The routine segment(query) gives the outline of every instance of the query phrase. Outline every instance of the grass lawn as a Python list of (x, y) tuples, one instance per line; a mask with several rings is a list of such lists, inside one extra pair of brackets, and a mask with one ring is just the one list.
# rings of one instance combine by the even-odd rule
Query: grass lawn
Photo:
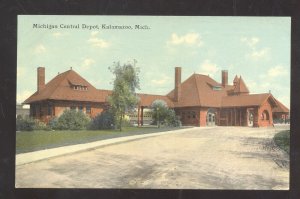
[(286, 131), (282, 131), (276, 134), (275, 133), (274, 140), (275, 142), (278, 147), (280, 147), (280, 148), (288, 153), (290, 153), (290, 130), (284, 130)]
[(121, 132), (118, 130), (91, 130), (71, 131), (67, 130), (63, 131), (25, 131), (16, 133), (16, 154), (51, 148), (75, 144), (85, 143), (95, 141), (119, 137), (134, 135), (151, 133), (165, 131), (173, 130), (179, 128), (167, 128), (147, 127), (125, 127)]

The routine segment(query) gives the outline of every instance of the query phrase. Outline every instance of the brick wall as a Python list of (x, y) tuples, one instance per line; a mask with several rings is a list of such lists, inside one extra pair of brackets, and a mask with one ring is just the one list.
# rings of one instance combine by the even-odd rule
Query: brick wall
[(175, 109), (176, 115), (178, 115), (179, 116), (182, 123), (182, 125), (191, 126), (199, 126), (200, 116), (200, 108), (198, 107), (185, 107), (183, 108), (179, 108)]
[[(49, 102), (45, 101), (46, 102), (35, 103), (37, 104), (31, 104), (30, 109), (31, 116), (44, 122), (48, 123), (51, 118), (55, 117), (59, 117), (64, 111), (73, 107), (78, 111), (79, 111), (79, 107), (82, 107), (82, 111), (86, 114), (93, 118), (94, 117), (102, 112), (106, 109), (107, 109), (107, 105), (98, 103), (77, 102), (59, 101), (53, 101)], [(91, 109), (90, 113), (87, 113), (87, 106), (91, 106)], [(51, 113), (49, 116), (48, 107), (49, 106), (51, 106)], [(36, 113), (34, 115), (33, 111), (34, 112)]]
[(206, 126), (206, 119), (208, 108), (201, 108), (200, 111), (199, 115), (200, 113), (200, 120), (199, 123), (200, 121), (200, 126)]
[[(258, 126), (260, 127), (273, 126), (273, 125), (272, 108), (269, 102), (267, 100), (258, 110)], [(266, 119), (266, 115), (264, 115), (264, 111), (266, 111), (268, 113), (269, 117), (269, 119)]]

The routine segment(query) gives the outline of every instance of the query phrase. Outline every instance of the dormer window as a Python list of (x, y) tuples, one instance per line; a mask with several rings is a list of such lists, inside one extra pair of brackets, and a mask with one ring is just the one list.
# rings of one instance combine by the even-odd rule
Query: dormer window
[(213, 86), (213, 90), (218, 91), (222, 90), (222, 86)]
[(88, 90), (87, 86), (79, 85), (72, 85), (73, 89), (73, 90), (86, 91)]

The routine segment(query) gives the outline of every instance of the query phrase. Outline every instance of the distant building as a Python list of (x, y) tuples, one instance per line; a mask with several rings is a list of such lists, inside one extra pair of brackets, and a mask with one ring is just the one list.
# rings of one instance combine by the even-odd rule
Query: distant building
[(24, 105), (20, 104), (17, 104), (16, 107), (16, 117), (23, 117), (23, 118), (27, 116), (29, 116), (30, 112), (30, 109), (29, 108), (25, 108)]
[[(166, 95), (137, 94), (140, 99), (137, 109), (136, 118), (138, 125), (143, 125), (144, 121), (144, 109), (149, 108), (155, 100), (164, 100), (169, 107), (173, 108), (180, 119), (183, 125), (204, 126), (214, 125), (227, 126), (252, 126), (256, 127), (273, 125), (273, 117), (288, 117), (290, 111), (270, 93), (256, 94), (249, 94), (249, 91), (242, 77), (235, 76), (232, 86), (228, 84), (228, 72), (223, 70), (221, 75), (222, 81), (220, 84), (208, 76), (199, 74), (193, 74), (185, 81), (181, 83), (181, 67), (175, 67), (175, 86), (173, 90)], [(50, 118), (59, 116), (66, 109), (75, 109), (83, 112), (92, 117), (109, 108), (107, 97), (113, 92), (109, 90), (97, 89), (72, 69), (58, 75), (45, 85), (45, 68), (39, 67), (37, 70), (37, 90), (34, 94), (24, 101), (24, 104), (30, 104), (30, 116), (47, 122)]]
[(249, 91), (242, 77), (235, 76), (232, 85), (228, 84), (228, 71), (223, 70), (221, 74), (222, 81), (220, 84), (208, 76), (199, 74), (193, 74), (188, 79), (181, 83), (181, 68), (177, 67), (175, 70), (175, 88), (167, 96), (174, 101), (174, 107), (176, 114), (180, 116), (182, 123), (187, 125), (202, 126), (214, 125), (225, 126), (252, 126), (256, 127), (273, 125), (273, 114), (277, 116), (288, 116), (289, 110), (269, 93), (257, 94), (249, 94)]

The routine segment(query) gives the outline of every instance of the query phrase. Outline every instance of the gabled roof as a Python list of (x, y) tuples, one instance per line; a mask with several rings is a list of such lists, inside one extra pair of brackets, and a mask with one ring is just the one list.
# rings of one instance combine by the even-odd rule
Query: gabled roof
[(237, 75), (236, 75), (233, 81), (234, 84), (238, 82), (239, 79)]
[(174, 107), (174, 105), (173, 101), (166, 96), (158, 95), (142, 94), (137, 94), (140, 99), (139, 105), (141, 106), (145, 106), (150, 107), (155, 100), (162, 100), (167, 103), (167, 106), (170, 107)]
[(281, 101), (276, 100), (277, 106), (274, 108), (273, 108), (272, 112), (285, 113), (289, 113), (289, 109), (280, 102)]
[[(207, 75), (193, 74), (181, 84), (181, 90), (178, 102), (174, 102), (174, 89), (166, 95), (136, 94), (140, 99), (139, 106), (150, 106), (156, 100), (162, 100), (166, 102), (169, 107), (190, 107), (194, 106), (209, 107), (250, 107), (259, 106), (268, 100), (273, 108), (273, 112), (281, 112), (288, 113), (290, 110), (277, 100), (269, 93), (248, 95), (249, 91), (242, 78), (235, 77), (234, 81), (237, 85), (227, 85), (224, 87)], [(45, 100), (66, 100), (71, 101), (92, 102), (103, 103), (107, 102), (109, 96), (113, 92), (110, 90), (97, 89), (73, 70), (69, 70), (58, 75), (45, 85), (43, 89), (34, 93), (34, 94), (24, 101), (24, 104), (28, 104)], [(74, 86), (83, 86), (88, 88), (86, 89), (78, 90), (74, 90)], [(243, 93), (246, 95), (234, 95), (237, 93)]]
[[(65, 72), (58, 75), (45, 85), (45, 88), (40, 91), (41, 92), (36, 92), (22, 103), (28, 104), (39, 101), (48, 100), (66, 100), (71, 101), (92, 102), (103, 103), (107, 102), (109, 94), (110, 96), (113, 91), (109, 90), (97, 89), (73, 70), (69, 70)], [(160, 99), (165, 101), (169, 107), (173, 107), (173, 103), (167, 96), (157, 95), (141, 94), (137, 94), (140, 98), (140, 106), (150, 106), (155, 99)], [(74, 90), (72, 86), (86, 86), (88, 90)]]
[(242, 78), (243, 77), (237, 78), (237, 75), (234, 81), (236, 84), (233, 90), (235, 94), (236, 93), (249, 93), (249, 91), (245, 83)]
[[(66, 100), (79, 101), (100, 102), (104, 102), (106, 97), (107, 97), (108, 91), (104, 90), (98, 90), (87, 81), (74, 71), (73, 70), (69, 70), (65, 72), (60, 74), (59, 74), (44, 86), (46, 87), (40, 91), (35, 93), (23, 102), (27, 104), (38, 101), (47, 100)], [(74, 90), (71, 85), (79, 85), (86, 86), (88, 90)]]
[[(210, 77), (205, 75), (197, 74), (193, 74), (185, 81), (181, 84), (181, 94), (179, 102), (174, 102), (174, 106), (177, 107), (198, 106), (209, 107), (220, 107), (221, 105), (221, 101), (222, 97), (227, 95), (227, 91), (233, 88), (232, 86), (228, 85), (225, 86), (225, 88), (219, 83), (214, 80)], [(172, 90), (167, 96), (172, 99), (174, 99), (174, 90)], [(214, 86), (220, 88), (221, 86), (221, 90), (214, 90)]]
[(246, 95), (230, 96), (226, 96), (222, 98), (222, 107), (245, 107), (258, 106), (262, 105), (265, 101), (269, 99), (275, 102), (274, 100), (275, 100), (273, 96), (269, 93), (264, 93), (262, 94), (254, 94)]

